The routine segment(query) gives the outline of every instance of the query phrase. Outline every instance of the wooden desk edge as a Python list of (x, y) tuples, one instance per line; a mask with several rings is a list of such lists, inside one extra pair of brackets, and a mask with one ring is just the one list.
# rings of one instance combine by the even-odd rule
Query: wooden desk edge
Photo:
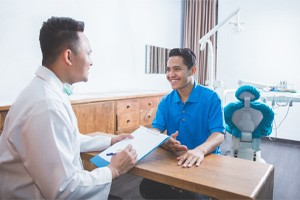
[(184, 180), (179, 180), (175, 177), (168, 176), (168, 178), (162, 177), (160, 173), (150, 172), (142, 168), (139, 168), (139, 164), (129, 171), (129, 173), (162, 183), (194, 192), (202, 194), (218, 199), (273, 199), (274, 172), (274, 168), (273, 165), (270, 165), (267, 171), (256, 188), (250, 196), (246, 195), (232, 192), (218, 188), (211, 187), (206, 185), (200, 184), (192, 189), (187, 186), (189, 183), (185, 184)]
[(265, 175), (264, 176), (261, 180), (261, 181), (257, 186), (256, 190), (251, 194), (252, 199), (273, 199), (274, 178), (274, 176), (275, 170), (273, 165), (270, 165)]
[[(198, 185), (201, 187), (201, 191), (194, 189), (185, 188), (185, 184), (178, 182), (177, 178), (171, 177), (166, 178), (168, 179), (162, 177), (159, 173), (149, 172), (144, 169), (140, 168), (138, 163), (134, 168), (129, 171), (129, 173), (156, 181), (166, 184), (196, 192), (213, 197), (219, 199), (273, 199), (274, 174), (274, 169), (273, 165), (270, 165), (267, 171), (259, 183), (256, 188), (250, 196), (246, 196), (242, 194), (235, 193), (219, 189), (210, 187), (205, 185)], [(85, 169), (90, 170), (94, 169), (96, 166), (89, 161), (93, 156), (97, 155), (97, 152), (92, 152), (88, 153), (82, 153), (81, 156), (84, 161)]]

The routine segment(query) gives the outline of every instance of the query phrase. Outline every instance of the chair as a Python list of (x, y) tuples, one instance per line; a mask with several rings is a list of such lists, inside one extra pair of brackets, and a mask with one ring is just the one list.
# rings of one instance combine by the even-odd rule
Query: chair
[(270, 135), (272, 131), (272, 124), (274, 117), (274, 113), (272, 109), (264, 103), (256, 101), (260, 98), (260, 94), (258, 90), (254, 87), (249, 85), (244, 85), (236, 90), (235, 96), (240, 102), (234, 102), (230, 103), (224, 108), (224, 112), (226, 125), (226, 131), (232, 135), (232, 142), (231, 151), (230, 155), (234, 157), (246, 159), (255, 161), (260, 162), (265, 162), (261, 157), (261, 153), (260, 144), (261, 138)]

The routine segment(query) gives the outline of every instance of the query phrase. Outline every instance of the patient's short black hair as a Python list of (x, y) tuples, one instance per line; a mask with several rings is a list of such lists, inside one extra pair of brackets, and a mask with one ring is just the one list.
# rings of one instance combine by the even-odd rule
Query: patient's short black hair
[(169, 57), (175, 56), (179, 56), (183, 57), (183, 61), (184, 63), (187, 67), (189, 70), (192, 66), (196, 66), (196, 57), (193, 51), (188, 48), (176, 48), (172, 49), (169, 53)]

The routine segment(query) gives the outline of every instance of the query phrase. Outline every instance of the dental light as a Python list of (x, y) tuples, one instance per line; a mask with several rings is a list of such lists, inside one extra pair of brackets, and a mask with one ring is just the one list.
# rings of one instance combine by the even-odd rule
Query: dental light
[[(213, 45), (209, 38), (214, 34), (234, 16), (240, 13), (240, 8), (239, 8), (236, 10), (231, 14), (224, 20), (213, 28), (205, 35), (199, 40), (200, 48), (200, 49), (202, 52), (205, 48), (207, 43), (208, 45), (208, 65), (207, 65), (209, 73), (209, 79), (205, 81), (205, 85), (206, 85), (212, 89), (218, 88), (217, 87), (221, 84), (218, 82), (214, 81), (214, 77), (215, 73), (214, 68), (214, 60), (213, 49)], [(238, 32), (242, 31), (241, 23), (245, 23), (240, 21), (238, 16), (237, 21), (232, 22), (234, 25), (238, 27)]]
[(244, 21), (240, 21), (239, 16), (239, 11), (236, 16), (237, 16), (237, 20), (235, 21), (229, 21), (231, 22), (229, 23), (234, 25), (234, 30), (237, 34), (238, 33), (244, 30), (244, 27), (243, 29), (242, 24), (246, 23)]

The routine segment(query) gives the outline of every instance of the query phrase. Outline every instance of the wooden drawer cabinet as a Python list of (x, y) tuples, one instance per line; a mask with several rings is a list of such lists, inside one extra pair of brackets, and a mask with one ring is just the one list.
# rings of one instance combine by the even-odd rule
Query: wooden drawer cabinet
[(120, 100), (116, 102), (117, 108), (116, 115), (117, 125), (116, 129), (117, 133), (119, 133), (123, 131), (125, 131), (125, 132), (133, 130), (139, 127), (139, 116), (140, 100), (138, 99), (128, 99), (126, 100)]
[(146, 97), (140, 99), (140, 109), (143, 110), (149, 109), (152, 108), (157, 108), (157, 106), (159, 102), (161, 97), (153, 97), (145, 98)]
[(139, 127), (139, 114), (136, 114), (136, 112), (134, 113), (125, 113), (118, 116), (117, 117), (117, 124), (116, 133), (131, 133), (131, 132)]
[(134, 112), (138, 110), (140, 106), (140, 100), (138, 99), (128, 99), (124, 100), (120, 100), (116, 102), (117, 106), (117, 114), (120, 114), (126, 112)]
[[(80, 132), (84, 134), (96, 132), (103, 132), (112, 134), (127, 133), (131, 133), (141, 125), (145, 126), (150, 127), (156, 113), (158, 102), (159, 104), (160, 99), (165, 93), (161, 93), (159, 94), (142, 94), (127, 96), (123, 96), (117, 97), (115, 96), (102, 98), (98, 98), (82, 99), (71, 101), (74, 112), (77, 118), (78, 126)], [(10, 106), (6, 106), (4, 107), (0, 107), (0, 135), (3, 130), (4, 122), (5, 118)]]
[(72, 105), (74, 111), (77, 118), (78, 123), (79, 131), (84, 134), (94, 132), (102, 132), (114, 134), (115, 130), (115, 123), (114, 118), (115, 114), (115, 109), (114, 102), (112, 101), (109, 101), (105, 102), (99, 102), (82, 104), (78, 104)]
[(145, 126), (150, 127), (155, 116), (157, 108), (159, 102), (161, 97), (151, 97), (149, 98), (141, 98), (140, 101), (140, 125), (141, 125)]
[(5, 118), (8, 112), (8, 110), (6, 111), (0, 111), (0, 135), (2, 133), (4, 126), (4, 124)]
[(142, 125), (147, 127), (151, 127), (153, 119), (154, 119), (156, 112), (157, 109), (155, 108), (150, 108), (152, 109), (145, 110), (141, 110), (140, 113), (140, 125)]

